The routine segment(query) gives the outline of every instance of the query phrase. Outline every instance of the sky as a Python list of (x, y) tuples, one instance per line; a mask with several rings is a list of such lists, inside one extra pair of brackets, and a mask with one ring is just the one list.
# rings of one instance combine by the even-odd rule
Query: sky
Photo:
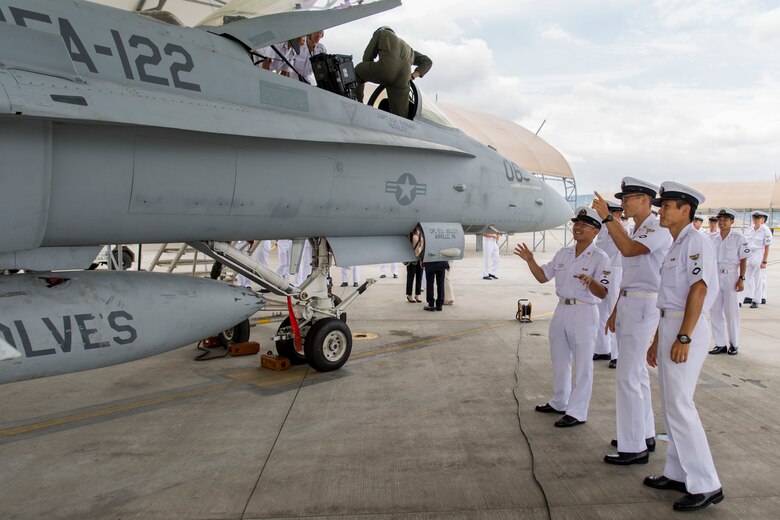
[(580, 193), (615, 187), (624, 175), (653, 181), (718, 182), (741, 180), (773, 180), (780, 172), (780, 63), (775, 54), (780, 46), (780, 1), (740, 0), (584, 0), (579, 2), (552, 0), (405, 0), (400, 8), (327, 31), (323, 42), (331, 53), (353, 54), (358, 62), (374, 28), (385, 24), (435, 63), (431, 72), (416, 83), (426, 94), (439, 100), (507, 118), (535, 132), (546, 121), (539, 135), (561, 152), (572, 167)]

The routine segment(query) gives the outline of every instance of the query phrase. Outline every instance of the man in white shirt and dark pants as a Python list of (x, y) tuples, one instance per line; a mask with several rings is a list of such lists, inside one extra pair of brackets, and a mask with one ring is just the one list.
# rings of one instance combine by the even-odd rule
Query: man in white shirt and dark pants
[(663, 182), (659, 192), (660, 198), (653, 201), (654, 205), (660, 206), (660, 224), (669, 230), (675, 241), (663, 261), (657, 305), (661, 315), (658, 331), (647, 353), (647, 362), (652, 366), (658, 366), (659, 384), (664, 421), (669, 438), (665, 467), (662, 475), (645, 477), (644, 484), (657, 489), (681, 491), (687, 493), (674, 503), (673, 509), (679, 511), (694, 511), (722, 501), (724, 496), (702, 424), (694, 402), (694, 391), (709, 348), (710, 330), (705, 316), (717, 296), (719, 286), (715, 253), (711, 240), (695, 231), (691, 223), (696, 207), (705, 201), (702, 194), (684, 185), (673, 182)]

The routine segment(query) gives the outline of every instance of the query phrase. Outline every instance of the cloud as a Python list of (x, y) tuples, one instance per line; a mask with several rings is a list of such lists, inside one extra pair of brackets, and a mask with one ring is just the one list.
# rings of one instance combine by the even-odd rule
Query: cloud
[(565, 30), (558, 24), (552, 24), (542, 29), (540, 32), (541, 37), (549, 41), (574, 45), (584, 47), (590, 46), (590, 42), (574, 36)]
[(772, 49), (774, 51), (780, 43), (780, 7), (771, 10), (748, 16), (740, 20), (739, 25), (750, 29), (751, 42), (756, 46)]

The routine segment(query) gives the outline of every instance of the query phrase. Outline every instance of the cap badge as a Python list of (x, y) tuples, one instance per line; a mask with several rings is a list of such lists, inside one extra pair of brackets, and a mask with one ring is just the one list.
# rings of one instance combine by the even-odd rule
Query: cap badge
[(578, 216), (585, 216), (587, 215), (587, 211), (585, 209), (581, 209), (578, 214)]

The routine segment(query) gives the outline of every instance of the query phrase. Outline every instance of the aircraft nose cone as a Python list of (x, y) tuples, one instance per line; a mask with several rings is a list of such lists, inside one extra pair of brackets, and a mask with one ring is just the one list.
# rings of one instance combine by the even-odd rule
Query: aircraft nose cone
[(550, 229), (558, 227), (564, 224), (573, 217), (573, 211), (571, 207), (564, 197), (549, 185), (542, 183), (542, 197), (543, 202), (542, 215), (540, 226), (543, 229)]

